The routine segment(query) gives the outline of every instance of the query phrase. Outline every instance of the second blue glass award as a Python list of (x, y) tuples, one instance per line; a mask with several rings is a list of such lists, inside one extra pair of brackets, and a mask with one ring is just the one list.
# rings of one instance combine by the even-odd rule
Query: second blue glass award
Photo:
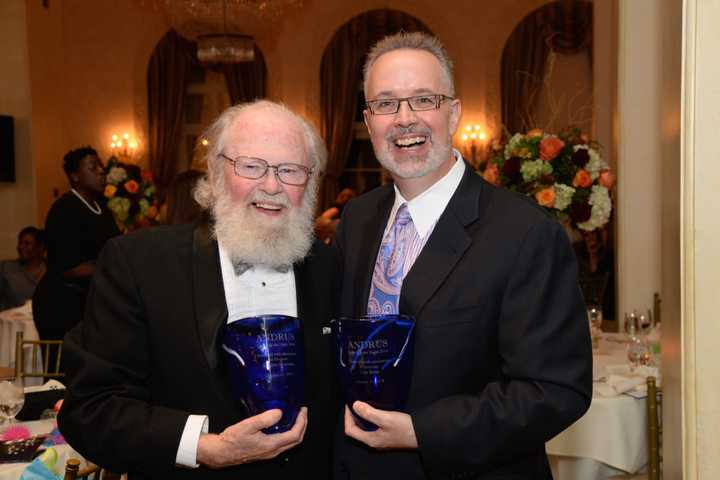
[(288, 431), (293, 425), (301, 407), (304, 403), (304, 361), (302, 336), (298, 318), (280, 315), (266, 315), (236, 320), (226, 326), (222, 341), (222, 349), (229, 369), (231, 386), (235, 399), (246, 407), (250, 415), (255, 415), (274, 408), (282, 409), (283, 414), (281, 420), (276, 424), (264, 430), (266, 434)]
[[(414, 319), (407, 315), (372, 315), (350, 318), (341, 318), (333, 320), (332, 325), (336, 348), (336, 362), (338, 373), (346, 404), (352, 409), (352, 404), (357, 400), (363, 401), (378, 409), (396, 411), (404, 411), (408, 393), (412, 371)], [(353, 412), (357, 424), (366, 431), (377, 430), (377, 425), (362, 419)]]

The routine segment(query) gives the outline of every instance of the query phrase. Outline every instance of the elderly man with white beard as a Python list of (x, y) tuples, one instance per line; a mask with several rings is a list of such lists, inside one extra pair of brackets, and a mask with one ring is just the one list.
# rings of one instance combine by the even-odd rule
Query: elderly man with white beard
[[(327, 326), (333, 306), (336, 264), (334, 253), (313, 238), (312, 229), (319, 177), (326, 163), (325, 145), (308, 123), (281, 105), (266, 100), (227, 108), (206, 132), (208, 174), (196, 187), (195, 198), (210, 213), (211, 223), (150, 229), (113, 240), (103, 250), (92, 284), (84, 321), (66, 337), (65, 355), (70, 383), (59, 417), (60, 430), (72, 446), (90, 460), (113, 471), (128, 472), (131, 478), (240, 478), (245, 479), (330, 478), (332, 426), (336, 416), (331, 351)], [(228, 321), (263, 314), (282, 314), (300, 318), (304, 339), (306, 403), (289, 432), (265, 434), (262, 430), (278, 422), (282, 412), (276, 409), (252, 416), (233, 400), (226, 371), (219, 355), (219, 337)]]

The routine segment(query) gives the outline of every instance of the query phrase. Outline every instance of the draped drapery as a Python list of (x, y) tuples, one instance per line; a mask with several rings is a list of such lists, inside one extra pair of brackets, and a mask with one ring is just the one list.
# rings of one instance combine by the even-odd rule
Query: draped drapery
[(149, 62), (147, 75), (149, 128), (149, 164), (157, 185), (161, 192), (169, 185), (177, 172), (176, 158), (182, 128), (187, 86), (193, 62), (195, 47), (193, 43), (180, 36), (176, 31), (171, 29), (161, 40), (156, 47)]
[(542, 89), (548, 55), (551, 50), (564, 54), (576, 53), (586, 48), (592, 60), (592, 3), (572, 0), (562, 0), (539, 8), (524, 18), (509, 37), (502, 54), (501, 77), (502, 121), (508, 133), (524, 132), (533, 127), (532, 114), (538, 95)]
[(358, 107), (358, 90), (362, 77), (362, 69), (368, 49), (380, 38), (403, 30), (408, 32), (417, 31), (429, 32), (426, 26), (416, 19), (400, 11), (388, 10), (374, 10), (357, 16), (338, 29), (325, 50), (322, 58), (320, 72), (321, 132), (326, 142), (329, 154), (325, 178), (320, 193), (320, 205), (324, 208), (333, 202), (339, 190), (338, 180), (345, 167), (353, 139), (353, 125)]
[[(197, 44), (179, 35), (175, 30), (171, 29), (160, 41), (152, 54), (147, 70), (149, 140), (148, 141), (149, 165), (155, 179), (161, 199), (178, 172), (177, 160), (183, 127), (186, 99), (186, 91), (191, 75), (191, 70), (199, 65), (196, 56)], [(248, 101), (264, 97), (266, 90), (266, 68), (264, 58), (259, 48), (255, 46), (255, 61), (248, 62), (214, 65), (206, 68), (218, 69), (224, 74), (231, 104)]]
[(264, 98), (266, 94), (266, 67), (263, 55), (259, 48), (255, 45), (254, 50), (255, 58), (253, 62), (247, 62), (228, 64), (222, 64), (220, 68), (224, 75), (230, 99), (232, 105), (243, 102), (248, 102), (260, 98)]

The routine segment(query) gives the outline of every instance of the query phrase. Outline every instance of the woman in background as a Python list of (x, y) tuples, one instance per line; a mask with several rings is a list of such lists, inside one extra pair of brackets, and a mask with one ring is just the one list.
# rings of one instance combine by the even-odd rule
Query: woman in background
[(38, 286), (33, 297), (33, 317), (41, 339), (62, 339), (65, 333), (82, 320), (90, 280), (94, 272), (96, 260), (106, 241), (120, 233), (111, 213), (105, 206), (102, 195), (105, 185), (105, 176), (103, 166), (95, 150), (89, 146), (69, 151), (65, 156), (63, 167), (72, 188), (53, 203), (47, 216), (45, 226), (48, 262), (47, 272)]
[(19, 234), (17, 247), (18, 259), (14, 260), (8, 260), (0, 262), (0, 310), (19, 306), (31, 299), (36, 287), (46, 270), (44, 232), (33, 226), (29, 226), (22, 229)]

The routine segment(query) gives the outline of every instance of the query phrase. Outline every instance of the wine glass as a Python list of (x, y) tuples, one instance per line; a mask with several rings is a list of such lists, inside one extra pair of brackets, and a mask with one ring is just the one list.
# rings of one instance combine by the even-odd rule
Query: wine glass
[(597, 348), (598, 344), (599, 336), (602, 331), (602, 326), (603, 316), (602, 311), (600, 306), (595, 304), (587, 304), (587, 310), (588, 320), (590, 325), (590, 329), (593, 348)]
[(15, 417), (23, 407), (24, 403), (24, 395), (23, 380), (21, 376), (12, 377), (0, 382), (0, 420), (4, 423), (13, 423)]
[(652, 363), (651, 361), (652, 357), (649, 347), (646, 341), (637, 336), (634, 335), (629, 338), (627, 348), (627, 355), (630, 365), (631, 372), (635, 370), (640, 365), (648, 365)]

